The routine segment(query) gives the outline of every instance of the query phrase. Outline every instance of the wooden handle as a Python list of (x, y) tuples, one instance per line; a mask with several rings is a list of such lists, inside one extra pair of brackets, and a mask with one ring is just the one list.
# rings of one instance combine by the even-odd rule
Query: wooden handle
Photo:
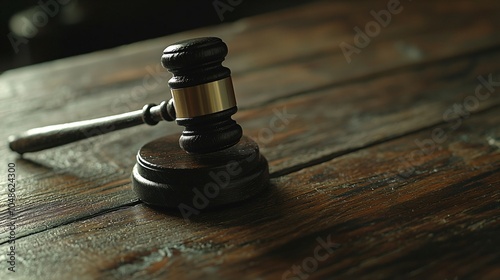
[(171, 121), (175, 120), (175, 112), (172, 100), (168, 102), (162, 102), (160, 105), (150, 104), (144, 106), (143, 110), (139, 110), (122, 114), (89, 120), (43, 127), (29, 130), (19, 135), (10, 136), (8, 140), (10, 149), (20, 154), (31, 152), (35, 152), (63, 145), (84, 139), (131, 127), (145, 123), (151, 125), (155, 125), (162, 120)]

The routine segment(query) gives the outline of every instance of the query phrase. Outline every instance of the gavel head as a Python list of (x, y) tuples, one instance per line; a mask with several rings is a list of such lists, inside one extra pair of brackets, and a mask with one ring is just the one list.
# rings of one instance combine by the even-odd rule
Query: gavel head
[(179, 140), (180, 147), (189, 153), (208, 153), (228, 148), (238, 143), (242, 136), (242, 128), (230, 117), (238, 111), (232, 83), (230, 70), (222, 65), (228, 50), (226, 45), (220, 38), (206, 37), (182, 41), (169, 46), (164, 51), (161, 59), (162, 65), (174, 75), (169, 81), (176, 114), (176, 122), (185, 128)]

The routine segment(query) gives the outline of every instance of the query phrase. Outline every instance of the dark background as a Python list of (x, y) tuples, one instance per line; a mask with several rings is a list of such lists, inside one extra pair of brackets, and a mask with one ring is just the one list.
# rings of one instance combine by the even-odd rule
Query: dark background
[[(113, 47), (138, 41), (170, 34), (199, 27), (221, 24), (237, 20), (246, 17), (298, 5), (307, 2), (303, 0), (273, 1), (253, 0), (233, 0), (185, 1), (159, 0), (137, 1), (98, 0), (52, 0), (30, 1), (26, 0), (2, 1), (0, 13), (1, 22), (0, 31), (3, 35), (0, 41), (0, 72), (10, 69), (56, 59)], [(223, 15), (221, 19), (214, 5), (223, 10), (225, 5), (230, 8)], [(45, 11), (42, 6), (46, 7)]]

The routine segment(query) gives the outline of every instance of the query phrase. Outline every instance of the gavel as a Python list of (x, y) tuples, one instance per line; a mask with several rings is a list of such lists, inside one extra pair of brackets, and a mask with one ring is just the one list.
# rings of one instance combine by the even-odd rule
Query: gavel
[(221, 65), (228, 52), (227, 46), (221, 39), (213, 37), (204, 37), (174, 43), (165, 49), (161, 58), (161, 63), (173, 76), (168, 82), (173, 98), (158, 105), (146, 104), (142, 110), (106, 117), (89, 120), (31, 129), (19, 135), (9, 137), (9, 146), (12, 150), (21, 154), (38, 151), (59, 146), (98, 135), (142, 124), (155, 125), (161, 121), (174, 121), (185, 128), (181, 135), (167, 136), (149, 142), (140, 149), (137, 155), (137, 162), (132, 171), (132, 182), (133, 188), (141, 200), (148, 204), (163, 207), (177, 207), (182, 211), (192, 213), (205, 209), (237, 202), (253, 196), (265, 188), (269, 179), (268, 163), (265, 157), (261, 155), (257, 143), (242, 134), (242, 128), (230, 117), (238, 111), (231, 76), (231, 70)]

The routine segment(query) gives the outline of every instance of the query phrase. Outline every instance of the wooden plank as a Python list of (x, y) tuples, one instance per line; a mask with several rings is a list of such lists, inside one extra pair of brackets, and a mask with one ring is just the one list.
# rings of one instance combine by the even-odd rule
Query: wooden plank
[[(164, 213), (139, 205), (91, 218), (22, 238), (15, 243), (21, 259), (16, 277), (96, 278), (201, 279), (265, 278), (276, 279), (297, 277), (321, 280), (328, 276), (342, 279), (405, 278), (412, 277), (429, 279), (494, 278), (498, 276), (500, 234), (500, 172), (500, 117), (497, 107), (464, 120), (457, 130), (451, 130), (448, 123), (346, 155), (272, 180), (273, 186), (266, 194), (232, 208), (217, 210), (191, 217), (190, 223), (172, 213)], [(427, 139), (437, 127), (445, 131), (446, 139), (434, 151), (422, 150), (413, 142), (418, 139)], [(401, 177), (401, 162), (412, 156), (415, 172), (409, 176)], [(5, 261), (4, 253), (0, 260)]]
[[(429, 31), (427, 25), (420, 28), (421, 20), (412, 29), (417, 35), (406, 40), (413, 40), (426, 55), (419, 61), (411, 56), (414, 44), (394, 45), (393, 39), (404, 33), (399, 25), (394, 22), (395, 33), (383, 33), (348, 66), (339, 52), (333, 54), (320, 48), (319, 44), (300, 39), (302, 50), (312, 45), (311, 52), (299, 53), (295, 62), (287, 61), (297, 49), (295, 40), (287, 58), (285, 51), (267, 64), (253, 64), (269, 67), (257, 72), (252, 68), (235, 70), (235, 83), (241, 105), (252, 110), (242, 111), (236, 118), (244, 125), (246, 133), (256, 138), (263, 148), (263, 152), (272, 162), (271, 171), (277, 176), (324, 161), (344, 153), (441, 122), (443, 113), (454, 103), (463, 101), (474, 92), (477, 75), (498, 74), (497, 55), (489, 53), (473, 58), (445, 60), (441, 67), (425, 62), (469, 52), (497, 44), (497, 20), (492, 18), (496, 3), (483, 2), (488, 5), (478, 4), (471, 8), (475, 12), (484, 11), (484, 20), (470, 22), (467, 15), (458, 18), (468, 25), (463, 36), (452, 35), (451, 28)], [(27, 157), (27, 161), (17, 160), (21, 186), (18, 193), (21, 217), (18, 228), (20, 236), (31, 234), (136, 202), (128, 182), (129, 171), (134, 161), (134, 154), (141, 144), (172, 130), (164, 125), (156, 130), (141, 128)], [(133, 61), (104, 67), (95, 61), (101, 60), (109, 64), (116, 52), (126, 59), (129, 53), (113, 50), (99, 56), (90, 56), (53, 63), (54, 68), (47, 68), (47, 64), (35, 67), (43, 70), (26, 71), (18, 77), (15, 73), (1, 76), (0, 88), (7, 98), (1, 101), (0, 117), (7, 126), (0, 131), (2, 139), (12, 133), (38, 125), (53, 124), (64, 120), (71, 121), (138, 108), (150, 101), (148, 96), (137, 97), (131, 93), (135, 86), (142, 86), (142, 79), (148, 70)], [(270, 128), (275, 109), (280, 110), (286, 107), (292, 114), (299, 115), (284, 130), (273, 134), (271, 142), (260, 138), (263, 129)], [(262, 58), (269, 50), (245, 51), (236, 45), (236, 54), (243, 52), (245, 56), (236, 55), (235, 63), (228, 61), (228, 65), (247, 65), (245, 59), (253, 58), (260, 63), (268, 61)], [(159, 83), (151, 92), (155, 100), (165, 99), (165, 86)], [(498, 95), (494, 95), (486, 102), (481, 102), (477, 110), (483, 110), (496, 105)], [(4, 143), (0, 148), (0, 153), (6, 161), (16, 161), (16, 156), (8, 152)], [(65, 65), (77, 62), (83, 65), (80, 71), (69, 73)], [(352, 37), (352, 25), (345, 25), (345, 37), (332, 37), (348, 39)], [(293, 28), (277, 29), (274, 35), (285, 34), (291, 36)], [(288, 100), (278, 99), (310, 92), (312, 97), (298, 96)], [(271, 33), (264, 32), (265, 21), (260, 26), (261, 32), (253, 32), (271, 37)], [(324, 32), (331, 30), (319, 20), (318, 28)], [(450, 13), (462, 9), (467, 10), (466, 5), (450, 8)], [(277, 39), (269, 47), (273, 49), (284, 42)], [(444, 47), (437, 38), (451, 42)], [(6, 220), (6, 211), (1, 211), (0, 218)], [(366, 18), (361, 17), (354, 22), (362, 24)], [(101, 78), (100, 69), (110, 75)], [(401, 56), (394, 60), (394, 49)], [(6, 241), (6, 233), (2, 232), (1, 240)], [(437, 10), (445, 10), (440, 1)], [(419, 67), (407, 67), (416, 63), (420, 63)], [(126, 70), (114, 72), (114, 67)], [(362, 101), (363, 105), (359, 107), (354, 103)], [(3, 194), (6, 184), (0, 184)], [(300, 36), (309, 36), (303, 30)], [(394, 92), (404, 93), (399, 97)], [(136, 136), (143, 131), (146, 135)], [(103, 58), (109, 54), (109, 60)], [(392, 72), (386, 70), (397, 68)]]
[[(443, 122), (443, 114), (455, 103), (462, 104), (468, 96), (473, 96), (480, 74), (486, 77), (491, 73), (494, 81), (498, 80), (500, 69), (497, 63), (500, 53), (494, 52), (471, 58), (450, 61), (426, 67), (418, 67), (396, 74), (376, 78), (359, 83), (332, 88), (270, 104), (264, 107), (240, 112), (237, 118), (248, 135), (256, 139), (271, 164), (270, 169), (275, 177), (319, 162), (328, 160), (342, 154)], [(20, 187), (18, 195), (23, 220), (19, 222), (19, 234), (25, 235), (62, 224), (125, 204), (134, 203), (136, 200), (128, 182), (129, 173), (135, 162), (135, 154), (141, 145), (164, 134), (163, 129), (136, 128), (77, 144), (25, 156), (25, 160), (15, 160), (16, 156), (11, 153), (7, 154), (6, 160), (17, 161)], [(265, 134), (276, 125), (272, 122), (276, 117), (276, 110), (297, 116), (284, 126), (277, 122), (282, 129), (278, 129), (271, 134)], [(476, 110), (480, 111), (498, 105), (500, 101), (498, 95), (491, 94), (489, 98), (478, 103)], [(7, 234), (1, 232), (2, 241), (6, 240)], [(2, 211), (1, 218), (6, 219), (6, 211)], [(166, 123), (163, 127), (167, 132)]]
[[(485, 21), (469, 21), (472, 17), (465, 13), (462, 19), (457, 21), (465, 24), (463, 32), (467, 36), (456, 36), (445, 28), (456, 26), (444, 24), (444, 29), (429, 29), (430, 25), (423, 24), (424, 13), (412, 13), (410, 9), (404, 18), (413, 19), (400, 26), (396, 21), (388, 27), (397, 26), (398, 31), (385, 30), (370, 47), (363, 50), (358, 59), (347, 65), (343, 56), (338, 50), (332, 53), (320, 50), (320, 45), (329, 47), (341, 42), (319, 41), (310, 42), (310, 30), (298, 32), (296, 26), (289, 27), (294, 17), (301, 17), (319, 30), (338, 25), (315, 19), (306, 9), (290, 10), (291, 18), (286, 11), (281, 14), (282, 20), (277, 20), (276, 25), (283, 24), (282, 28), (272, 29), (276, 38), (267, 48), (254, 51), (240, 47), (242, 41), (263, 41), (259, 38), (244, 40), (236, 36), (234, 49), (231, 55), (237, 61), (242, 54), (258, 61), (264, 55), (263, 61), (270, 61), (275, 64), (256, 65), (254, 67), (275, 65), (280, 62), (269, 58), (269, 52), (274, 57), (276, 52), (270, 50), (277, 49), (284, 41), (281, 36), (288, 38), (299, 38), (299, 41), (287, 41), (289, 46), (278, 53), (288, 53), (290, 59), (294, 56), (298, 61), (272, 67), (258, 72), (235, 74), (235, 83), (239, 103), (242, 108), (254, 106), (280, 98), (338, 84), (347, 81), (369, 77), (374, 73), (407, 65), (475, 50), (494, 45), (499, 37), (496, 33), (498, 23), (492, 15), (496, 3), (474, 4), (470, 11), (480, 13)], [(26, 71), (20, 70), (5, 74), (0, 77), (0, 96), (8, 96), (0, 105), (0, 117), (10, 126), (0, 132), (0, 137), (33, 127), (32, 116), (26, 112), (39, 111), (44, 117), (38, 119), (37, 125), (47, 125), (65, 121), (73, 121), (111, 114), (115, 114), (140, 108), (143, 104), (168, 98), (165, 82), (168, 77), (158, 71), (156, 60), (143, 66), (135, 60), (128, 62), (134, 55), (121, 48), (114, 50), (56, 62), (52, 68), (48, 63), (33, 67)], [(416, 60), (405, 54), (394, 50), (395, 43), (393, 39), (401, 34), (401, 26), (415, 31), (409, 32), (408, 38), (402, 37), (398, 40), (410, 43), (404, 48), (424, 50), (424, 60)], [(341, 8), (329, 3), (327, 8), (321, 9), (315, 3), (311, 11), (322, 10), (320, 19), (324, 19), (325, 12), (346, 11), (345, 2)], [(253, 32), (258, 36), (267, 22), (256, 20), (259, 32)], [(445, 49), (436, 39), (438, 36), (449, 43)], [(436, 13), (440, 13), (449, 9), (443, 9), (441, 4), (436, 4)], [(152, 88), (144, 86), (143, 79), (154, 82)], [(352, 30), (346, 28), (345, 36), (352, 37)], [(297, 47), (313, 53), (296, 52)], [(140, 68), (141, 75), (129, 74)], [(251, 33), (253, 29), (247, 28), (241, 34)], [(93, 110), (78, 110), (89, 105)], [(352, 23), (361, 24), (366, 17)], [(467, 5), (456, 5), (462, 9), (467, 9)], [(141, 47), (149, 51), (150, 48), (140, 43)], [(127, 69), (122, 72), (112, 67)], [(72, 71), (67, 71), (67, 64), (71, 66)], [(309, 56), (316, 53), (320, 55), (310, 58)], [(111, 64), (112, 58), (119, 62)], [(304, 56), (309, 59), (300, 61)], [(456, 7), (449, 12), (456, 12)], [(106, 81), (99, 82), (100, 77)], [(116, 76), (110, 79), (107, 75)]]
[[(331, 87), (295, 97), (277, 101), (264, 106), (239, 113), (238, 119), (244, 126), (246, 133), (260, 143), (263, 153), (271, 160), (271, 171), (279, 173), (305, 165), (375, 143), (443, 122), (448, 122), (455, 105), (462, 106), (466, 103), (470, 110), (464, 110), (464, 116), (474, 112), (473, 107), (478, 110), (498, 105), (500, 101), (500, 96), (495, 93), (500, 83), (500, 69), (496, 62), (500, 57), (497, 52), (456, 60), (448, 60), (438, 64), (433, 64), (406, 70), (398, 73), (374, 78), (343, 86)], [(491, 76), (494, 86), (489, 93), (482, 88), (477, 92), (478, 96), (484, 94), (488, 96), (481, 102), (476, 96), (477, 86), (482, 86), (481, 81)], [(285, 110), (290, 116), (288, 123), (280, 121), (279, 115), (284, 115)], [(477, 104), (469, 102), (478, 100)], [(277, 124), (272, 123), (277, 120)]]
[[(116, 49), (40, 65), (3, 74), (0, 89), (4, 96), (15, 96), (15, 107), (23, 108), (27, 102), (37, 107), (46, 94), (54, 94), (66, 102), (95, 97), (93, 93), (120, 98), (122, 93), (127, 93), (130, 101), (131, 89), (136, 86), (143, 86), (143, 79), (162, 80), (147, 90), (150, 100), (161, 100), (166, 98), (165, 83), (169, 77), (162, 74), (159, 59), (162, 50), (168, 44), (181, 39), (199, 36), (219, 36), (227, 42), (231, 51), (226, 63), (233, 71), (240, 105), (244, 107), (256, 105), (263, 101), (311, 89), (311, 81), (318, 81), (317, 87), (419, 63), (476, 51), (500, 44), (500, 21), (496, 15), (500, 5), (497, 1), (483, 1), (475, 3), (460, 1), (451, 6), (445, 1), (437, 1), (432, 4), (417, 2), (406, 5), (400, 14), (393, 15), (391, 22), (358, 54), (352, 56), (352, 62), (348, 64), (339, 45), (343, 42), (354, 44), (355, 26), (362, 28), (373, 19), (370, 10), (378, 11), (385, 8), (388, 1), (363, 1), (361, 5), (357, 3), (324, 1), (278, 13), (274, 16), (264, 16), (218, 27), (196, 30)], [(132, 107), (121, 106), (114, 114), (142, 106), (147, 100), (143, 97), (140, 102), (134, 101)], [(289, 77), (280, 72), (291, 63), (297, 68)], [(315, 72), (318, 63), (328, 67), (326, 74)], [(110, 108), (104, 107), (95, 112), (104, 114)], [(247, 81), (252, 81), (252, 86), (241, 87)], [(283, 87), (283, 80), (287, 80), (288, 87)], [(310, 64), (295, 64), (302, 60)], [(453, 30), (461, 30), (459, 37)], [(3, 112), (12, 112), (9, 107)], [(256, 75), (247, 74), (258, 71)]]

